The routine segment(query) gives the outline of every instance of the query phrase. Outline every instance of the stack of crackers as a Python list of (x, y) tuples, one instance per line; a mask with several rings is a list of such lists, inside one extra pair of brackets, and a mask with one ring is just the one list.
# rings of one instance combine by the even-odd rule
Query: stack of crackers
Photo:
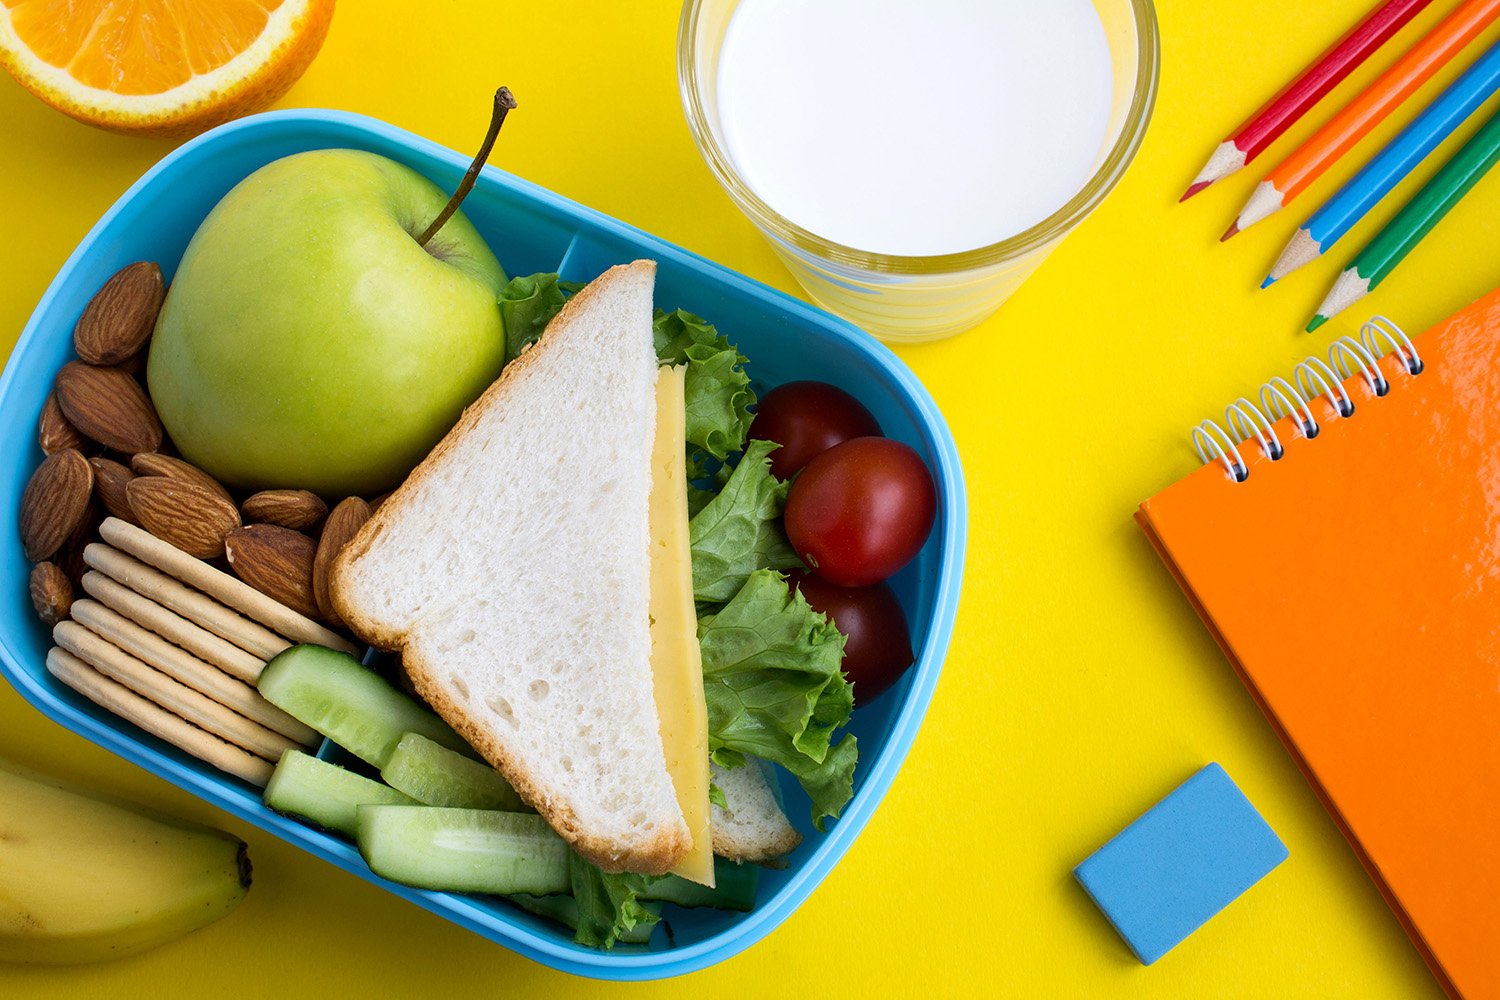
[(81, 581), (87, 597), (72, 602), (69, 619), (57, 623), (46, 666), (54, 676), (98, 705), (217, 768), (263, 787), (275, 763), (287, 748), (317, 748), (322, 736), (266, 701), (254, 686), (267, 661), (295, 643), (314, 643), (359, 655), (348, 640), (220, 570), (122, 519), (110, 517), (98, 528), (102, 540), (88, 545), (82, 553), (88, 568)]

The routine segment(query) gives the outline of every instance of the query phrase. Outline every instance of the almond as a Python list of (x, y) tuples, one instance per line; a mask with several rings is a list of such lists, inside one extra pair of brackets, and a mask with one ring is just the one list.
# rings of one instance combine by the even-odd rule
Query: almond
[(32, 603), (40, 620), (50, 628), (67, 617), (74, 597), (74, 589), (66, 574), (52, 562), (37, 563), (30, 574), (29, 591)]
[(132, 376), (119, 368), (96, 367), (75, 360), (63, 366), (57, 377), (56, 394), (61, 410), (69, 422), (83, 435), (112, 449), (127, 454), (156, 450), (161, 444), (163, 432), (158, 416), (144, 390)]
[(32, 476), (23, 495), (20, 512), (20, 533), (27, 558), (34, 561), (48, 560), (73, 535), (86, 516), (93, 485), (92, 467), (77, 449), (65, 449), (46, 457)]
[(116, 517), (134, 524), (138, 523), (127, 497), (127, 485), (136, 477), (135, 473), (122, 464), (106, 458), (92, 458), (88, 460), (94, 471), (94, 492), (110, 516)]
[(227, 489), (206, 472), (183, 460), (154, 452), (140, 452), (131, 457), (131, 467), (138, 476), (159, 476), (195, 484), (215, 493), (232, 504), (233, 500)]
[(224, 553), (225, 537), (240, 526), (240, 517), (234, 505), (208, 488), (194, 483), (162, 476), (139, 476), (128, 483), (126, 489), (128, 503), (139, 524), (153, 535), (200, 559), (214, 558)]
[(75, 349), (79, 357), (90, 364), (106, 366), (115, 365), (140, 353), (151, 335), (165, 296), (164, 280), (158, 265), (152, 262), (136, 262), (127, 266), (112, 276), (86, 306), (74, 330)]
[(312, 579), (316, 545), (309, 537), (297, 531), (274, 524), (252, 524), (231, 532), (226, 541), (226, 555), (230, 567), (241, 580), (280, 603), (310, 618), (318, 618), (318, 609), (314, 599)]
[(327, 514), (327, 506), (321, 499), (311, 492), (303, 490), (270, 490), (257, 493), (247, 498), (240, 509), (246, 521), (265, 522), (297, 530), (303, 530), (312, 527)]
[(67, 420), (58, 404), (55, 393), (50, 393), (45, 402), (39, 419), (38, 432), (38, 442), (43, 452), (48, 455), (69, 448), (81, 450), (86, 446), (86, 440)]
[(332, 605), (329, 585), (333, 563), (342, 550), (372, 515), (371, 507), (360, 497), (350, 497), (339, 503), (327, 517), (318, 543), (313, 566), (313, 584), (315, 601), (323, 619), (331, 625), (339, 628), (345, 624)]

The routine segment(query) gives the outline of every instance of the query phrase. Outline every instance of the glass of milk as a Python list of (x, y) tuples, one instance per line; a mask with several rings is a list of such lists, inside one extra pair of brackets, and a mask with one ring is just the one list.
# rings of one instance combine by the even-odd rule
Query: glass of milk
[(700, 152), (733, 201), (750, 217), (814, 300), (891, 343), (936, 339), (968, 329), (990, 315), (1111, 190), (1134, 156), (1147, 127), (1157, 88), (1159, 45), (1153, 0), (685, 0), (679, 35), (677, 68), (687, 118)]

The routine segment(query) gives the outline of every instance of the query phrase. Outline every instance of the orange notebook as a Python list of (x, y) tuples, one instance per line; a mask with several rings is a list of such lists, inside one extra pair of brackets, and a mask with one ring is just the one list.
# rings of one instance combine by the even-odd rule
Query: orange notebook
[(1206, 421), (1194, 433), (1206, 466), (1142, 504), (1136, 517), (1448, 993), (1474, 1000), (1500, 997), (1500, 289), (1412, 341), (1382, 318), (1334, 344), (1327, 359), (1311, 358), (1289, 380), (1272, 379), (1257, 398), (1230, 406), (1223, 424)]

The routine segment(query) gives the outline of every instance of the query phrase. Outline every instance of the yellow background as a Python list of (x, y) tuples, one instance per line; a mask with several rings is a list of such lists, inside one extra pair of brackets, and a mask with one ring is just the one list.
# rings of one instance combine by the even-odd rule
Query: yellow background
[[(1175, 201), (1217, 141), (1371, 4), (1369, 0), (1279, 4), (1219, 0), (1165, 0), (1161, 97), (1142, 153), (1117, 190), (992, 321), (960, 338), (899, 352), (929, 387), (952, 425), (969, 481), (972, 537), (957, 632), (930, 714), (903, 771), (858, 843), (810, 900), (770, 938), (710, 971), (655, 986), (625, 988), (565, 977), (514, 955), (215, 810), (53, 725), (0, 684), (0, 750), (230, 828), (250, 842), (258, 878), (244, 906), (223, 922), (144, 957), (82, 969), (0, 967), (0, 996), (139, 996), (737, 996), (812, 990), (821, 995), (1416, 998), (1439, 995), (1432, 979), (1130, 518), (1137, 502), (1195, 467), (1187, 429), (1357, 324), (1353, 314), (1308, 337), (1298, 332), (1336, 272), (1374, 228), (1364, 223), (1329, 259), (1263, 293), (1255, 286), (1296, 224), (1351, 171), (1345, 165), (1292, 209), (1221, 246), (1216, 241), (1258, 177), (1254, 168), (1180, 206)], [(464, 151), (478, 142), (494, 85), (508, 83), (522, 102), (500, 141), (496, 164), (793, 293), (792, 280), (715, 184), (694, 149), (679, 109), (674, 66), (676, 0), (423, 3), (363, 0), (341, 4), (322, 55), (282, 104), (337, 107), (376, 116)], [(1289, 846), (1291, 859), (1153, 968), (1140, 967), (1071, 878), (1071, 867), (1206, 761), (1220, 761)], [(102, 211), (171, 144), (107, 135), (70, 121), (0, 78), (0, 349), (7, 349), (64, 259)], [(1500, 175), (1489, 177), (1368, 303), (1418, 332), (1500, 282)], [(1296, 552), (1266, 552), (1285, 564), (1288, 585), (1326, 586), (1330, 567), (1300, 566)], [(1437, 2), (1417, 23), (1429, 26), (1454, 3)], [(1360, 623), (1329, 621), (1326, 644)], [(1393, 530), (1418, 512), (1390, 511)]]

